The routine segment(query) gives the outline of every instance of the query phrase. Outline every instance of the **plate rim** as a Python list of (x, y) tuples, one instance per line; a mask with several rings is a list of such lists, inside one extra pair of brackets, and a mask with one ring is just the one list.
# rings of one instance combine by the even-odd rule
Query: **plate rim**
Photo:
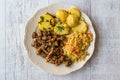
[(60, 4), (64, 5), (68, 5), (72, 7), (72, 6), (75, 7), (74, 5), (69, 4), (57, 3), (53, 3), (55, 4), (51, 4), (47, 6), (41, 8), (37, 10), (33, 13), (34, 14), (30, 16), (27, 21), (25, 25), (24, 36), (24, 46), (26, 50), (27, 54), (27, 56), (32, 64), (39, 68), (40, 69), (41, 69), (46, 72), (49, 73), (57, 75), (65, 75), (78, 70), (82, 68), (90, 59), (94, 53), (95, 48), (96, 36), (95, 30), (92, 24), (92, 22), (88, 16), (82, 11), (81, 10), (82, 14), (83, 14), (87, 17), (88, 17), (89, 20), (94, 31), (94, 41), (93, 45), (94, 43), (93, 48), (94, 48), (92, 53), (91, 54), (91, 55), (88, 60), (85, 60), (85, 62), (82, 66), (77, 68), (74, 70), (72, 70), (66, 73), (62, 74), (56, 73), (52, 73), (42, 68), (34, 63), (30, 57), (28, 53), (30, 53), (30, 51), (29, 51), (27, 46), (26, 45), (26, 38), (27, 34), (26, 36), (27, 32), (27, 27), (29, 24), (27, 23), (30, 23), (34, 17), (35, 17), (38, 12), (42, 10), (51, 6), (59, 4), (60, 6)]

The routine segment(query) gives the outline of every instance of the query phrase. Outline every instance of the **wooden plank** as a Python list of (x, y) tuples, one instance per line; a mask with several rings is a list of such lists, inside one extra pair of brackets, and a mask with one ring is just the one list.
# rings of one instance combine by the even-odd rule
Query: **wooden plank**
[(3, 80), (5, 80), (5, 1), (4, 0), (0, 0), (0, 6), (1, 4), (0, 8), (1, 12), (0, 10), (0, 19), (1, 17), (0, 22), (0, 35), (1, 33), (0, 42), (0, 57), (1, 55), (0, 60), (0, 78)]
[[(25, 59), (24, 61), (23, 45), (22, 44), (22, 33), (21, 28), (25, 29), (23, 27), (23, 23), (22, 21), (24, 20), (23, 15), (23, 3), (22, 5), (23, 1), (21, 0), (20, 4), (19, 2), (16, 1), (18, 0), (6, 0), (6, 80), (27, 80), (27, 68), (23, 66), (25, 66), (27, 64)], [(25, 62), (26, 64), (24, 64)]]
[[(41, 2), (30, 0), (6, 0), (7, 4), (6, 2), (6, 80), (33, 80), (31, 79), (37, 80), (41, 78), (42, 80), (45, 77), (47, 79), (45, 76), (48, 76), (46, 75), (44, 76), (42, 72), (37, 68), (30, 63), (30, 61), (28, 61), (28, 59), (26, 51), (25, 51), (23, 42), (24, 32), (25, 24), (29, 18), (29, 16), (30, 18), (37, 9), (42, 7), (46, 5), (46, 2), (45, 4), (44, 0)], [(41, 76), (38, 75), (41, 73)]]
[(117, 69), (120, 69), (118, 66), (120, 66), (120, 57), (119, 59), (120, 55), (118, 55), (119, 51), (120, 40), (120, 36), (119, 27), (120, 23), (118, 22), (120, 19), (120, 14), (119, 16), (120, 11), (119, 7), (120, 3), (120, 1), (116, 0), (101, 0), (97, 1), (91, 2), (91, 18), (94, 23), (94, 26), (97, 34), (97, 38), (95, 54), (91, 61), (91, 79), (94, 80), (119, 80), (120, 78), (120, 71)]

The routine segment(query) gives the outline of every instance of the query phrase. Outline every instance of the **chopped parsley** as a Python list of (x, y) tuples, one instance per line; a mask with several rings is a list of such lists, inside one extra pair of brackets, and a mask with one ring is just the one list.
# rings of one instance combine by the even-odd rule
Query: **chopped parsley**
[(62, 24), (61, 20), (60, 23), (61, 24)]
[(40, 24), (40, 22), (37, 23)]
[(52, 27), (54, 27), (53, 24)]
[(49, 20), (46, 20), (46, 22), (49, 22)]
[(47, 29), (43, 27), (43, 30), (45, 30)]
[(49, 27), (48, 29), (50, 30), (52, 28)]
[(44, 17), (42, 16), (40, 16), (41, 20), (44, 21)]
[(57, 29), (60, 33), (63, 29), (64, 31), (64, 27), (60, 26), (57, 26)]

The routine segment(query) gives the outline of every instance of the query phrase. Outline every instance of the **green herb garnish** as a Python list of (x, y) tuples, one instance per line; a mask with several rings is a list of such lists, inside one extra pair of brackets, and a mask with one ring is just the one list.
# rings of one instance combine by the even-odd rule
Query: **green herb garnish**
[(45, 30), (47, 29), (43, 27), (43, 30)]
[(41, 20), (44, 21), (44, 17), (42, 16), (40, 16)]
[(61, 20), (60, 23), (61, 24), (62, 24)]
[(54, 25), (51, 26), (54, 27)]
[(49, 20), (46, 20), (46, 22), (49, 22)]
[(47, 28), (50, 30), (52, 28)]
[(60, 32), (65, 29), (61, 26), (57, 26), (57, 30)]
[(37, 23), (40, 24), (40, 22)]

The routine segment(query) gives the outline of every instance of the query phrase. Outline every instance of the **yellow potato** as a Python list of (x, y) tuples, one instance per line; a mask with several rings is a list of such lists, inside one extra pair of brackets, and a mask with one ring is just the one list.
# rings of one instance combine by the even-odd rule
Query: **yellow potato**
[(39, 29), (45, 31), (49, 31), (53, 29), (54, 23), (55, 25), (54, 18), (48, 13), (47, 13), (43, 16), (41, 16), (39, 21), (41, 21), (37, 24), (39, 25)]
[(88, 26), (86, 22), (85, 21), (81, 21), (80, 21), (78, 26), (77, 24), (77, 26), (72, 28), (73, 31), (77, 31), (82, 33), (86, 33), (88, 29)]
[(70, 15), (67, 17), (67, 21), (66, 21), (69, 26), (72, 27), (73, 27), (79, 24), (79, 20), (78, 20), (77, 16), (73, 15)]
[(64, 10), (57, 10), (55, 15), (57, 15), (55, 16), (63, 22), (65, 22), (68, 15), (68, 12)]
[(75, 15), (79, 18), (80, 18), (81, 14), (80, 10), (77, 8), (71, 8), (69, 11), (69, 13)]
[(53, 30), (54, 26), (53, 27), (50, 23), (42, 22), (43, 23), (39, 24), (39, 29), (44, 31), (48, 31)]
[(64, 23), (63, 26), (64, 27), (69, 27), (68, 24)]
[(55, 32), (60, 35), (64, 35), (69, 33), (69, 26), (68, 28), (67, 24), (60, 24), (58, 23), (54, 28), (54, 32)]

